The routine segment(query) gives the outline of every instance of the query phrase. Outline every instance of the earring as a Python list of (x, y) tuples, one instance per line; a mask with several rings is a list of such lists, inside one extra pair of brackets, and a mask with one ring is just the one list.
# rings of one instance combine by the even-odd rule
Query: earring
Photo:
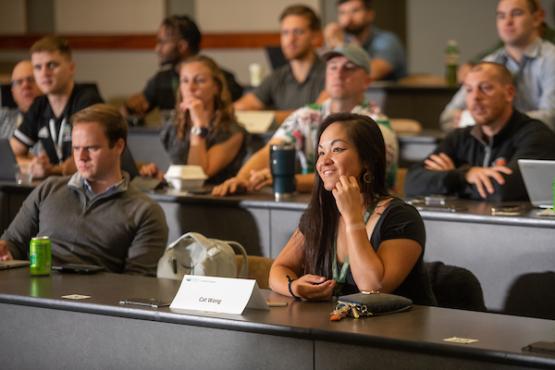
[(370, 184), (372, 183), (372, 179), (371, 175), (369, 171), (366, 171), (363, 175), (363, 181), (368, 184)]

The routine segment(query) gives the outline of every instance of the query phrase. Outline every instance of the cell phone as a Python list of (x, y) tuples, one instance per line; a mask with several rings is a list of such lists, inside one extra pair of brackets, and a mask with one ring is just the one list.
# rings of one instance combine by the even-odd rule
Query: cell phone
[(428, 206), (446, 206), (447, 202), (447, 200), (446, 196), (440, 195), (428, 195), (430, 196), (425, 196), (424, 201), (425, 205)]
[(63, 264), (65, 265), (52, 266), (52, 270), (64, 273), (91, 274), (106, 270), (102, 266), (85, 264)]
[(206, 195), (211, 193), (212, 189), (211, 187), (205, 187), (201, 188), (188, 190), (188, 192), (194, 195)]
[(171, 304), (168, 302), (164, 302), (158, 299), (154, 298), (127, 298), (129, 299), (124, 299), (120, 300), (119, 304), (122, 305), (132, 305), (148, 307), (155, 308), (167, 307)]
[(555, 342), (540, 341), (528, 345), (528, 346), (523, 347), (522, 350), (531, 352), (542, 353), (548, 354), (555, 355)]

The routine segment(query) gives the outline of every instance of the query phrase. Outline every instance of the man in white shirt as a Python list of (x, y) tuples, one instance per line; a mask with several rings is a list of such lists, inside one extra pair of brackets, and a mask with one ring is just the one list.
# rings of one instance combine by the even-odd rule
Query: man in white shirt
[[(555, 131), (555, 45), (547, 41), (541, 39), (539, 31), (544, 15), (536, 0), (500, 0), (497, 5), (496, 22), (499, 36), (504, 43), (504, 47), (485, 57), (484, 61), (492, 61), (505, 65), (512, 74), (516, 84), (516, 96), (514, 102), (515, 108), (530, 116), (543, 122)], [(471, 115), (466, 111), (465, 98), (466, 92), (462, 87), (442, 112), (440, 120), (442, 128), (447, 131), (460, 127), (474, 124)]]

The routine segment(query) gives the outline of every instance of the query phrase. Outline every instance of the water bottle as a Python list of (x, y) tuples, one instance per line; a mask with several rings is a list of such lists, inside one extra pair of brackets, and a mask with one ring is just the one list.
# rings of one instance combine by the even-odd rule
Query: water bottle
[(296, 188), (295, 181), (295, 162), (296, 152), (293, 144), (281, 144), (279, 145), (271, 145), (270, 150), (270, 166), (273, 179), (273, 190), (276, 202), (289, 198), (294, 193)]
[(554, 210), (555, 212), (555, 177), (553, 177), (552, 184), (552, 195), (553, 199), (552, 210)]
[(457, 86), (457, 71), (460, 57), (458, 45), (455, 40), (449, 40), (447, 46), (445, 50), (445, 74), (446, 82), (448, 86)]

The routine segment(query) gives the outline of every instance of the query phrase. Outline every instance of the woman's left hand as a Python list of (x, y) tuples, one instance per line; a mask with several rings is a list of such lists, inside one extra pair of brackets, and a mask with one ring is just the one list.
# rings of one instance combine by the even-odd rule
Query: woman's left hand
[(363, 223), (363, 208), (362, 204), (363, 200), (358, 183), (356, 178), (352, 176), (347, 177), (341, 175), (339, 180), (332, 191), (334, 197), (339, 211), (347, 224)]

